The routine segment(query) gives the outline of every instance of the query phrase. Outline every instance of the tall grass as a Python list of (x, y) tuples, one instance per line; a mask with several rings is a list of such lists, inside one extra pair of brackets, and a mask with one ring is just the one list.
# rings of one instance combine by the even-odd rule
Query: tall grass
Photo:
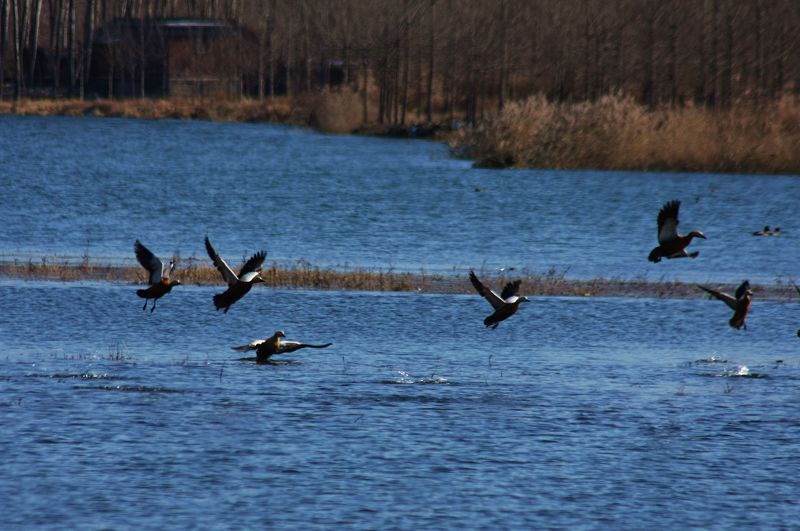
[(319, 130), (331, 133), (353, 133), (363, 125), (363, 112), (362, 103), (358, 94), (350, 90), (345, 89), (340, 91), (322, 91), (316, 97), (312, 106), (309, 124)]
[(595, 102), (568, 104), (551, 103), (539, 95), (523, 101), (507, 105), (501, 114), (481, 125), (454, 133), (449, 140), (451, 146), (488, 164), (504, 166), (578, 169), (582, 168), (609, 169), (770, 173), (800, 173), (800, 99), (786, 95), (778, 101), (761, 105), (742, 101), (728, 109), (711, 109), (691, 106), (650, 110), (628, 99), (607, 96)]
[(0, 114), (9, 114), (50, 116), (54, 115), (69, 116), (87, 116), (153, 119), (193, 119), (217, 121), (307, 124), (313, 99), (309, 98), (294, 98), (278, 97), (271, 100), (260, 101), (247, 99), (237, 101), (207, 98), (199, 99), (168, 98), (162, 99), (88, 100), (66, 99), (25, 99), (17, 101), (0, 101)]

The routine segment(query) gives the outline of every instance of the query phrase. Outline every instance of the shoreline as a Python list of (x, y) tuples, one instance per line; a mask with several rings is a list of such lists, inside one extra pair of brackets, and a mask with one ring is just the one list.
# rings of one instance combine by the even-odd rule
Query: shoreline
[[(349, 271), (304, 267), (285, 268), (273, 263), (261, 271), (266, 286), (274, 288), (348, 291), (407, 292), (446, 294), (475, 294), (467, 276), (401, 272), (397, 273), (357, 268)], [(493, 289), (500, 289), (506, 281), (522, 279), (521, 293), (532, 296), (686, 299), (708, 298), (694, 283), (677, 281), (665, 282), (613, 279), (568, 279), (556, 274), (524, 274), (504, 276), (478, 271), (478, 275)], [(140, 286), (146, 284), (146, 274), (140, 267), (110, 265), (37, 263), (30, 262), (0, 263), (0, 279), (9, 279), (65, 282), (90, 281), (125, 283)], [(219, 274), (212, 266), (191, 264), (176, 276), (183, 284), (201, 286), (224, 286)], [(790, 301), (799, 297), (793, 285), (753, 285), (753, 289), (758, 300)], [(709, 282), (708, 286), (732, 292), (737, 288), (735, 284)]]

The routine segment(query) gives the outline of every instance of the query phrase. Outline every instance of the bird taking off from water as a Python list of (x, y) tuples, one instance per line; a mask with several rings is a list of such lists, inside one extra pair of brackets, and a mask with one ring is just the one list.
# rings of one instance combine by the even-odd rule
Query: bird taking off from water
[(329, 347), (333, 343), (317, 344), (306, 344), (291, 340), (287, 340), (281, 339), (286, 337), (284, 331), (278, 330), (269, 339), (259, 339), (242, 346), (232, 347), (233, 351), (246, 352), (256, 350), (256, 359), (257, 363), (267, 363), (271, 356), (291, 352), (305, 348), (313, 348), (320, 349)]
[(655, 263), (660, 262), (662, 257), (669, 259), (685, 257), (696, 258), (700, 252), (687, 253), (685, 249), (695, 237), (706, 239), (706, 237), (701, 231), (692, 231), (685, 235), (682, 235), (677, 232), (679, 221), (678, 216), (680, 204), (680, 200), (673, 200), (665, 204), (660, 210), (657, 218), (659, 246), (653, 249), (648, 256), (648, 260)]
[(173, 272), (175, 268), (175, 261), (171, 261), (169, 270), (165, 271), (164, 263), (148, 249), (137, 239), (134, 244), (134, 250), (138, 261), (149, 273), (148, 283), (150, 287), (135, 291), (138, 296), (145, 299), (143, 310), (146, 310), (148, 301), (152, 299), (153, 303), (151, 309), (151, 313), (155, 310), (157, 300), (171, 291), (173, 286), (181, 285), (180, 281), (171, 278)]
[(210, 258), (228, 285), (228, 289), (224, 292), (213, 296), (214, 304), (217, 310), (224, 308), (224, 313), (228, 312), (230, 306), (247, 294), (255, 283), (260, 283), (264, 282), (259, 273), (267, 253), (263, 250), (253, 255), (244, 265), (237, 276), (217, 253), (206, 235), (205, 246)]
[(477, 292), (487, 300), (491, 304), (495, 311), (483, 321), (486, 327), (496, 328), (500, 322), (515, 314), (518, 310), (521, 302), (530, 302), (528, 298), (523, 296), (518, 296), (518, 293), (521, 281), (517, 280), (506, 284), (500, 295), (483, 285), (471, 269), (470, 272), (470, 280)]
[(729, 322), (729, 325), (737, 330), (741, 328), (747, 329), (745, 322), (752, 300), (752, 293), (749, 282), (746, 279), (737, 289), (734, 296), (728, 294), (723, 292), (698, 285), (699, 288), (716, 298), (722, 301), (732, 309), (734, 313)]

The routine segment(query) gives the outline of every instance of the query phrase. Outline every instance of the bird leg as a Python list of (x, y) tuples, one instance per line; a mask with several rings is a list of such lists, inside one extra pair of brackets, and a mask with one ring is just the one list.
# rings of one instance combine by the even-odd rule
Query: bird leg
[(151, 308), (151, 313), (155, 311), (157, 299), (154, 299), (154, 301)]
[(143, 307), (143, 311), (145, 311), (148, 303), (149, 299), (145, 299), (145, 302)]

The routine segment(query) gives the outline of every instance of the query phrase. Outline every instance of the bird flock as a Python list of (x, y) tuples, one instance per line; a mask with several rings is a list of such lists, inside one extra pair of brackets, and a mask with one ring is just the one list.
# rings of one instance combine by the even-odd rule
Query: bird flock
[[(226, 291), (213, 295), (213, 303), (216, 309), (227, 313), (233, 305), (247, 294), (255, 284), (265, 282), (260, 273), (267, 254), (263, 249), (248, 258), (237, 275), (220, 256), (206, 235), (204, 243), (209, 257), (227, 285)], [(649, 262), (658, 263), (663, 259), (696, 258), (700, 251), (687, 252), (687, 248), (695, 238), (707, 239), (702, 231), (690, 231), (686, 235), (678, 233), (680, 200), (671, 200), (664, 204), (657, 216), (657, 235), (658, 245), (648, 255)], [(142, 310), (147, 310), (148, 301), (153, 300), (150, 312), (155, 310), (157, 301), (182, 283), (172, 277), (176, 264), (172, 261), (167, 269), (161, 260), (138, 240), (133, 244), (137, 260), (148, 273), (148, 288), (137, 290), (136, 294), (146, 300)], [(493, 312), (482, 321), (487, 328), (495, 329), (503, 321), (514, 315), (523, 303), (530, 302), (527, 297), (519, 295), (521, 280), (515, 280), (507, 283), (499, 294), (484, 285), (471, 269), (468, 277), (475, 290), (493, 307)], [(332, 343), (308, 344), (286, 339), (283, 330), (277, 330), (271, 337), (252, 341), (245, 345), (232, 347), (236, 352), (247, 352), (256, 350), (256, 363), (269, 363), (272, 356), (307, 348), (328, 348)], [(733, 295), (701, 285), (697, 287), (725, 304), (734, 312), (729, 321), (730, 327), (747, 330), (746, 320), (752, 301), (753, 294), (749, 282), (744, 280)], [(778, 236), (780, 229), (771, 230), (768, 226), (752, 234), (759, 236)], [(796, 289), (800, 295), (800, 287), (795, 285)], [(248, 361), (253, 358), (241, 358)]]

